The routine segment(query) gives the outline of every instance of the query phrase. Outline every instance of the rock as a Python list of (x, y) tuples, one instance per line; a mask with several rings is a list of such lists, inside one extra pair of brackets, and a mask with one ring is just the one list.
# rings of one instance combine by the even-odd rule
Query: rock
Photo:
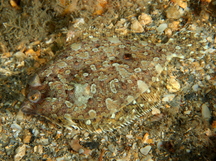
[(140, 151), (143, 155), (147, 155), (151, 149), (151, 147), (152, 146), (149, 145), (145, 146), (145, 147), (140, 149)]
[(164, 142), (160, 141), (158, 142), (157, 143), (157, 147), (159, 150), (162, 149), (163, 143)]
[(170, 6), (166, 11), (166, 15), (168, 19), (178, 19), (182, 16), (184, 12), (183, 9), (182, 9), (177, 6)]
[(157, 28), (157, 31), (160, 33), (162, 33), (168, 26), (166, 23), (162, 23), (164, 24), (160, 24)]
[(144, 26), (145, 25), (146, 25), (152, 22), (152, 20), (151, 16), (145, 13), (141, 13), (141, 14), (138, 18), (139, 23)]
[(189, 110), (185, 111), (184, 110), (184, 114), (188, 115), (191, 114), (191, 111)]
[(30, 143), (30, 142), (32, 135), (29, 130), (25, 130), (25, 134), (23, 138), (23, 142), (26, 143)]
[(166, 94), (168, 95), (164, 95), (162, 99), (162, 101), (167, 102), (169, 102), (173, 100), (175, 96), (175, 94)]
[(152, 111), (152, 115), (156, 115), (161, 113), (159, 109), (157, 108), (153, 108)]
[(17, 148), (16, 151), (16, 155), (14, 157), (14, 161), (20, 161), (22, 159), (26, 152), (26, 146), (24, 143), (23, 145)]
[(188, 6), (187, 3), (187, 1), (183, 0), (173, 0), (171, 1), (184, 9)]
[(43, 138), (43, 136), (40, 140), (40, 144), (41, 143), (44, 145), (48, 145), (49, 143), (49, 139), (47, 138)]
[(179, 91), (181, 87), (179, 82), (174, 78), (170, 78), (169, 80), (168, 78), (167, 85), (166, 86), (169, 92), (171, 93)]
[(22, 121), (23, 119), (23, 113), (20, 109), (19, 112), (18, 112), (16, 117), (17, 121)]
[(211, 117), (211, 113), (206, 103), (202, 105), (202, 117), (206, 120), (208, 121)]
[(108, 149), (112, 152), (115, 152), (116, 148), (113, 144), (109, 144), (111, 145), (108, 145)]
[(200, 85), (196, 84), (192, 86), (193, 91), (196, 92), (199, 90), (199, 86)]
[(11, 125), (11, 129), (12, 128), (14, 133), (14, 137), (17, 138), (22, 129), (22, 127), (16, 123), (14, 123)]
[(144, 32), (144, 30), (142, 26), (138, 20), (134, 19), (133, 21), (132, 19), (131, 30), (136, 33), (140, 33)]
[(37, 153), (42, 154), (43, 152), (43, 146), (41, 145), (36, 146), (34, 148), (34, 152)]
[(165, 31), (165, 35), (169, 36), (169, 38), (172, 34), (172, 30), (170, 28), (166, 28)]

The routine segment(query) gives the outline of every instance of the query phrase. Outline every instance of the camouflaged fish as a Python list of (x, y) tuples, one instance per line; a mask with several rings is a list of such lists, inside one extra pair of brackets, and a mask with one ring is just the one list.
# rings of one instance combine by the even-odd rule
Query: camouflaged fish
[(39, 72), (29, 84), (27, 92), (27, 99), (22, 106), (22, 111), (29, 114), (34, 114), (43, 116), (55, 123), (67, 127), (75, 127), (87, 130), (93, 132), (111, 131), (114, 129), (128, 124), (139, 117), (148, 113), (154, 108), (159, 106), (162, 94), (159, 87), (153, 84), (160, 84), (159, 76), (171, 59), (173, 54), (176, 53), (174, 48), (169, 47), (169, 45), (160, 43), (156, 44), (134, 38), (129, 39), (114, 37), (103, 37), (97, 38), (94, 37), (90, 38), (86, 38), (80, 42), (74, 43), (70, 45), (63, 50), (58, 58), (51, 62), (49, 66)]

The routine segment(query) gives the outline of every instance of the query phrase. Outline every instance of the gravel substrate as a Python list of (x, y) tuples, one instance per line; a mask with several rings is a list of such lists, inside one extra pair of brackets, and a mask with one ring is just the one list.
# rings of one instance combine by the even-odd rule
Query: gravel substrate
[[(44, 1), (18, 2), (13, 0), (9, 2), (1, 2), (0, 12), (2, 16), (0, 31), (0, 118), (0, 160), (29, 161), (43, 160), (48, 161), (86, 160), (111, 161), (200, 161), (212, 161), (216, 159), (216, 58), (216, 31), (215, 27), (216, 7), (214, 0), (210, 1), (205, 0), (201, 2), (177, 0), (165, 1), (129, 1), (112, 1), (100, 0), (91, 2), (81, 1), (56, 1), (50, 2)], [(83, 129), (66, 128), (56, 124), (49, 118), (45, 118), (41, 115), (29, 115), (21, 111), (22, 104), (26, 101), (28, 83), (36, 72), (42, 72), (47, 63), (52, 59), (60, 59), (64, 57), (63, 51), (74, 44), (84, 42), (88, 45), (87, 39), (113, 37), (118, 37), (126, 42), (134, 40), (156, 45), (165, 44), (162, 52), (169, 52), (172, 57), (158, 77), (159, 81), (152, 84), (153, 88), (160, 89), (158, 96), (158, 106), (148, 113), (138, 118), (129, 124), (119, 128), (113, 127), (113, 131), (109, 132), (96, 133)], [(89, 54), (92, 54), (92, 46), (90, 46)], [(95, 125), (100, 123), (97, 118)]]

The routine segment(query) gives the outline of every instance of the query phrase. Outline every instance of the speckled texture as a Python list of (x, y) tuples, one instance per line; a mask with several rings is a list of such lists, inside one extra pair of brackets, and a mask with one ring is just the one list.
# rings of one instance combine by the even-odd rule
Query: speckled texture
[[(148, 113), (154, 108), (160, 107), (162, 100), (166, 101), (165, 94), (180, 93), (182, 88), (180, 82), (176, 78), (180, 76), (172, 73), (179, 73), (178, 64), (172, 63), (176, 58), (183, 62), (190, 61), (192, 64), (195, 59), (199, 60), (207, 54), (213, 52), (214, 50), (205, 51), (204, 53), (200, 52), (197, 53), (192, 51), (196, 46), (189, 44), (185, 46), (172, 45), (173, 41), (171, 40), (167, 43), (153, 43), (142, 41), (138, 38), (133, 37), (123, 38), (114, 37), (96, 37), (86, 38), (80, 42), (73, 43), (60, 52), (59, 57), (53, 61), (45, 68), (38, 72), (39, 79), (43, 83), (35, 87), (30, 84), (27, 94), (28, 100), (23, 103), (22, 108), (24, 112), (43, 116), (55, 123), (68, 127), (82, 128), (92, 132), (112, 131), (112, 130), (128, 124), (139, 117)], [(163, 71), (168, 73), (161, 80), (160, 75)], [(167, 88), (167, 92), (162, 88), (163, 84)], [(34, 79), (29, 83), (34, 83)], [(174, 94), (172, 98), (179, 94)]]
[[(1, 47), (0, 75), (4, 77), (0, 77), (0, 159), (5, 161), (12, 160), (18, 161), (25, 160), (68, 161), (73, 160), (110, 161), (162, 161), (167, 160), (178, 161), (185, 160), (192, 161), (215, 160), (216, 148), (216, 79), (215, 28), (214, 10), (213, 1), (204, 1), (169, 1), (145, 0), (129, 1), (109, 1), (104, 14), (100, 16), (93, 16), (91, 11), (95, 5), (86, 5), (80, 10), (79, 5), (85, 4), (84, 0), (80, 0), (75, 12), (69, 10), (68, 17), (64, 15), (58, 18), (52, 17), (54, 24), (60, 24), (59, 29), (66, 26), (69, 31), (63, 34), (52, 28), (44, 40), (33, 45), (28, 43), (33, 41), (31, 33), (28, 37), (32, 39), (27, 41), (23, 48), (15, 48), (9, 53)], [(20, 109), (20, 105), (23, 101), (24, 96), (33, 102), (41, 109), (42, 101), (51, 90), (49, 90), (46, 77), (42, 76), (42, 72), (50, 66), (57, 65), (58, 60), (65, 60), (64, 55), (68, 56), (73, 41), (77, 44), (83, 44), (82, 40), (88, 44), (92, 44), (92, 36), (103, 41), (116, 34), (114, 32), (125, 35), (117, 38), (123, 43), (145, 41), (153, 48), (162, 47), (168, 51), (167, 55), (170, 61), (165, 65), (161, 63), (162, 69), (156, 80), (147, 82), (150, 90), (149, 95), (145, 92), (128, 106), (123, 107), (128, 110), (117, 112), (116, 119), (112, 119), (112, 128), (118, 126), (118, 116), (133, 116), (126, 111), (137, 108), (136, 102), (140, 104), (147, 103), (147, 108), (155, 106), (152, 111), (145, 114), (132, 123), (121, 128), (115, 128), (112, 132), (96, 133), (88, 132), (93, 130), (88, 121), (84, 123), (81, 129), (67, 128), (59, 127), (56, 123), (66, 126), (67, 122), (59, 122), (50, 115), (45, 118), (35, 108), (26, 110), (34, 115), (24, 114)], [(35, 1), (20, 1), (21, 10), (10, 7), (8, 2), (3, 1), (4, 9), (0, 11), (14, 11), (21, 16), (25, 16), (24, 4), (29, 11), (35, 13), (34, 6)], [(30, 73), (34, 72), (31, 67), (37, 68), (44, 63), (43, 58), (47, 59), (46, 55), (54, 56), (60, 54), (44, 68), (40, 69), (38, 73), (30, 82), (25, 93), (25, 87)], [(66, 3), (61, 5), (57, 3), (53, 11), (57, 15), (66, 7), (72, 7)], [(74, 16), (85, 20), (85, 25), (78, 29), (74, 30), (73, 26), (77, 26)], [(15, 29), (10, 37), (16, 42), (20, 42), (20, 31)], [(36, 1), (42, 3), (39, 12), (46, 11), (44, 3), (50, 8), (50, 1)], [(150, 16), (148, 20), (153, 20), (146, 25), (145, 18), (141, 18), (142, 12)], [(144, 102), (142, 96), (152, 96), (154, 94), (152, 105), (150, 100)], [(1, 31), (7, 27), (7, 31), (13, 29), (8, 26), (11, 22), (3, 21), (4, 25)], [(77, 31), (86, 36), (74, 39), (73, 34)], [(183, 14), (180, 18), (168, 16), (171, 7), (174, 15)], [(12, 18), (9, 15), (9, 20), (20, 22), (16, 17)], [(83, 72), (78, 72), (78, 78), (84, 78)], [(88, 28), (95, 29), (89, 34), (85, 34)], [(81, 84), (81, 79), (75, 79), (76, 84)], [(90, 111), (91, 116), (95, 116), (95, 111)], [(71, 69), (65, 73), (78, 70), (79, 69)], [(134, 34), (127, 36), (131, 29)], [(57, 21), (63, 18), (65, 23)], [(26, 49), (32, 49), (36, 52), (30, 52)], [(77, 122), (71, 126), (81, 125)], [(75, 83), (71, 85), (75, 91)], [(126, 55), (128, 61), (131, 55)], [(85, 11), (85, 6), (90, 10)], [(140, 49), (140, 44), (135, 46)], [(131, 21), (131, 15), (135, 21)], [(2, 35), (6, 38), (10, 35)], [(67, 40), (68, 46), (64, 45)], [(61, 81), (57, 76), (56, 80)], [(103, 29), (108, 27), (108, 31)], [(109, 36), (105, 36), (110, 31)], [(161, 50), (156, 50), (158, 54)], [(61, 62), (60, 66), (65, 65)], [(115, 85), (119, 83), (114, 81)], [(70, 106), (69, 102), (65, 103)], [(57, 1), (64, 3), (65, 1)], [(51, 118), (49, 122), (47, 118)]]
[[(168, 45), (160, 43), (154, 44), (134, 38), (120, 38), (114, 37), (87, 38), (81, 42), (70, 44), (65, 50), (61, 51), (60, 56), (46, 68), (41, 70), (38, 74), (39, 78), (43, 83), (35, 87), (29, 86), (27, 93), (28, 101), (24, 102), (22, 110), (27, 113), (32, 113), (44, 116), (60, 125), (76, 127), (80, 127), (88, 130), (94, 132), (108, 131), (121, 126), (128, 124), (139, 116), (151, 111), (152, 108), (157, 107), (160, 103), (160, 93), (159, 88), (151, 88), (152, 83), (160, 81), (158, 77), (172, 57), (177, 55), (172, 48), (168, 49)], [(36, 95), (42, 95), (36, 101), (34, 100)]]

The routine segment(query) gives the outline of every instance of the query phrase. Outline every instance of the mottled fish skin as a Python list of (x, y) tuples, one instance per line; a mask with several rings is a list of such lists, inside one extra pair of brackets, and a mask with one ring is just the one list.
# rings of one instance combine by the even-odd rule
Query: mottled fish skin
[(85, 129), (92, 132), (110, 131), (130, 123), (138, 117), (150, 112), (152, 108), (156, 107), (160, 104), (161, 96), (161, 91), (159, 86), (152, 84), (160, 84), (159, 76), (170, 60), (172, 55), (176, 55), (175, 49), (168, 46), (170, 45), (160, 43), (156, 44), (150, 43), (133, 38), (129, 39), (113, 37), (101, 37), (99, 38), (87, 38), (79, 42), (69, 45), (66, 49), (62, 50), (60, 56), (54, 61), (52, 61), (48, 67), (38, 72), (39, 79), (42, 83), (37, 86), (29, 86), (27, 93), (28, 99), (22, 104), (22, 110), (27, 113), (41, 115), (58, 124), (68, 127), (76, 127)]

